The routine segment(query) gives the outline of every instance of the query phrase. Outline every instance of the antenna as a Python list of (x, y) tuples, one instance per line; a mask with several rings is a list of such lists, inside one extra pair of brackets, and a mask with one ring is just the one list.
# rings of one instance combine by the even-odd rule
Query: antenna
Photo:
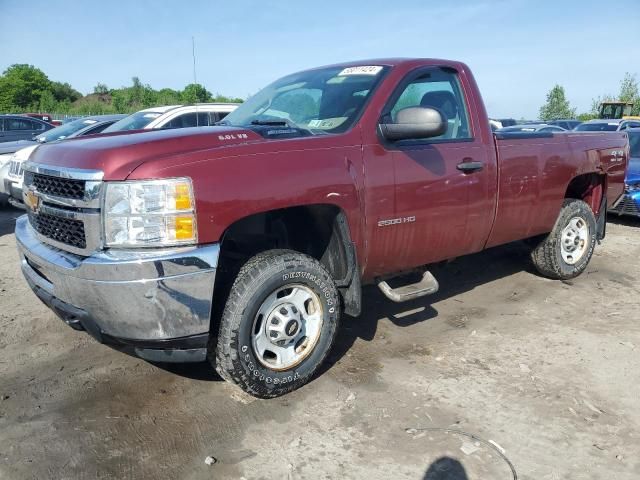
[(192, 36), (192, 47), (193, 67), (193, 74), (194, 84), (197, 84), (196, 69), (196, 64), (195, 45), (195, 38), (196, 37)]
[[(192, 46), (193, 68), (193, 73), (194, 87), (197, 87), (196, 64), (195, 45), (195, 38), (196, 37), (192, 36)], [(199, 126), (198, 103), (196, 98), (195, 110), (196, 114), (196, 126), (199, 127)]]

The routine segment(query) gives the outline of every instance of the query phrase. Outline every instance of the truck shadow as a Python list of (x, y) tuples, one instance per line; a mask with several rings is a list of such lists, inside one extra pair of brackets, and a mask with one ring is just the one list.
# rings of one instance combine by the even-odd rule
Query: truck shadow
[(441, 265), (436, 266), (430, 270), (438, 280), (441, 287), (436, 294), (403, 303), (395, 303), (387, 299), (377, 287), (372, 284), (363, 288), (363, 314), (357, 318), (344, 316), (334, 345), (325, 363), (320, 369), (319, 374), (326, 372), (349, 351), (357, 339), (372, 341), (375, 337), (379, 321), (386, 318), (397, 327), (406, 327), (417, 323), (430, 321), (438, 316), (438, 312), (432, 305), (465, 292), (471, 291), (478, 286), (524, 271), (537, 275), (529, 257), (530, 247), (521, 241), (508, 245), (497, 247), (475, 254), (459, 258)]
[[(333, 348), (315, 376), (317, 377), (328, 371), (348, 353), (357, 339), (372, 341), (375, 337), (379, 320), (387, 319), (400, 328), (432, 320), (438, 316), (438, 311), (431, 305), (471, 290), (480, 285), (488, 283), (524, 270), (534, 273), (529, 257), (530, 247), (520, 241), (512, 244), (493, 248), (480, 253), (460, 258), (430, 269), (440, 283), (440, 289), (436, 294), (404, 303), (395, 303), (387, 299), (375, 285), (363, 287), (363, 314), (357, 318), (347, 316), (343, 317)], [(221, 379), (208, 362), (196, 364), (154, 364), (162, 369), (187, 378), (206, 381), (220, 381)]]
[(14, 208), (10, 206), (0, 207), (0, 237), (8, 234), (12, 234), (15, 230), (15, 220), (25, 212), (18, 209)]
[(620, 216), (616, 215), (608, 214), (607, 218), (607, 222), (622, 226), (640, 228), (640, 217), (624, 216)]

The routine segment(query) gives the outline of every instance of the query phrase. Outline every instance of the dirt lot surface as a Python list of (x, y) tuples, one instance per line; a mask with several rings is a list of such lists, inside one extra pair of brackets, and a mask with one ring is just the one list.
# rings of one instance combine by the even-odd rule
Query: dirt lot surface
[[(0, 211), (0, 479), (133, 478), (138, 479), (305, 478), (502, 480), (513, 478), (510, 462), (521, 479), (640, 479), (640, 302), (640, 222), (624, 221), (610, 224), (607, 238), (584, 275), (571, 282), (550, 281), (533, 273), (523, 244), (502, 247), (453, 262), (434, 271), (442, 291), (427, 300), (398, 305), (387, 302), (375, 288), (366, 288), (363, 317), (343, 319), (339, 342), (322, 374), (304, 388), (278, 400), (255, 400), (220, 380), (208, 365), (161, 367), (121, 354), (62, 324), (29, 290), (19, 271), (12, 224), (19, 211)], [(205, 465), (207, 455), (216, 459), (212, 465)]]

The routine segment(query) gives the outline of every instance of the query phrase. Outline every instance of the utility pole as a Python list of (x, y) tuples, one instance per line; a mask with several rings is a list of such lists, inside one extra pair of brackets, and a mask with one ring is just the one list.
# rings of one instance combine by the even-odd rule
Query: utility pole
[(193, 67), (193, 76), (194, 84), (197, 84), (196, 69), (196, 65), (195, 46), (195, 38), (196, 37), (192, 36), (192, 47)]

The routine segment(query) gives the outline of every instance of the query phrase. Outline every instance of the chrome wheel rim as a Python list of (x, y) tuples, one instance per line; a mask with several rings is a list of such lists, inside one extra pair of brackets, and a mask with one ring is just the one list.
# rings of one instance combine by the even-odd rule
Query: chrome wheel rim
[(316, 293), (304, 285), (295, 284), (280, 287), (265, 298), (255, 316), (252, 328), (252, 346), (257, 359), (264, 366), (272, 370), (281, 371), (291, 369), (303, 361), (314, 349), (320, 336), (323, 323), (323, 312), (320, 300)]
[(589, 242), (589, 227), (587, 222), (581, 217), (573, 217), (562, 231), (561, 240), (561, 254), (564, 261), (570, 265), (574, 265), (582, 259), (587, 250)]

